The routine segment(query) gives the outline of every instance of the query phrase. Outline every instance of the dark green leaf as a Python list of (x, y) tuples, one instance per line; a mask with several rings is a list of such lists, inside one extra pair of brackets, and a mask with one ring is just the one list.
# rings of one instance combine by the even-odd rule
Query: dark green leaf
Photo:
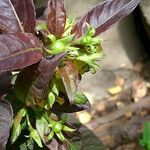
[(42, 56), (42, 45), (40, 41), (33, 35), (32, 34), (18, 33), (12, 33), (10, 34), (1, 34), (0, 37), (0, 73), (7, 71), (9, 71), (19, 69), (33, 64), (41, 60)]

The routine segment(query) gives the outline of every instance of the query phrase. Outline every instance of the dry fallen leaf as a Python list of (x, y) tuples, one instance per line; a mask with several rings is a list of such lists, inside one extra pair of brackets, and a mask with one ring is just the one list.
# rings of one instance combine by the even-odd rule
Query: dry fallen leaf
[(143, 64), (140, 62), (137, 63), (133, 66), (133, 70), (137, 72), (141, 72), (143, 68)]
[(92, 118), (91, 114), (89, 112), (85, 111), (83, 112), (78, 112), (77, 115), (78, 118), (81, 123), (84, 124), (88, 123)]
[(116, 76), (115, 84), (121, 86), (123, 86), (125, 82), (125, 79), (121, 76)]
[(145, 110), (141, 111), (140, 114), (141, 116), (145, 116), (149, 114), (149, 111)]
[(123, 108), (124, 107), (124, 103), (120, 101), (116, 102), (117, 107), (119, 108)]
[(131, 118), (132, 117), (132, 113), (133, 112), (129, 111), (124, 114), (127, 119)]
[(96, 105), (96, 109), (100, 112), (104, 111), (106, 108), (105, 103), (102, 101), (101, 101)]
[(122, 93), (122, 89), (121, 86), (117, 85), (117, 86), (112, 87), (107, 90), (109, 94), (114, 95), (116, 95), (120, 93), (121, 91)]
[(147, 83), (141, 80), (135, 80), (132, 85), (133, 96), (136, 102), (137, 101), (138, 101), (139, 98), (142, 98), (146, 96), (148, 91), (148, 89), (146, 84)]
[(137, 145), (135, 143), (131, 143), (131, 144), (122, 145), (115, 149), (118, 150), (136, 150), (137, 149)]
[(150, 88), (150, 82), (147, 82), (146, 84), (147, 88)]

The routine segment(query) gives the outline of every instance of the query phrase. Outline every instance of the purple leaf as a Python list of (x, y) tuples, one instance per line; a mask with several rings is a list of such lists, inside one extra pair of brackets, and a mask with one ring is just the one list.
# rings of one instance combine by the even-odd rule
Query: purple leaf
[(30, 33), (34, 33), (35, 32), (36, 20), (35, 10), (33, 2), (33, 0), (11, 0), (13, 5), (20, 20), (21, 21), (25, 31)]
[(100, 4), (95, 7), (90, 11), (83, 17), (82, 17), (73, 29), (72, 32), (75, 33), (76, 33), (76, 37), (80, 37), (85, 33), (86, 29), (86, 22), (90, 24), (92, 27), (96, 29), (96, 31), (95, 36), (105, 31), (110, 28), (113, 24), (130, 14), (136, 7), (139, 4), (140, 0), (108, 0), (110, 1), (106, 1)]
[(10, 32), (22, 32), (23, 30), (23, 29), (21, 25), (17, 15), (12, 4), (10, 0), (1, 0), (0, 3), (0, 29), (1, 31)]
[(22, 101), (23, 103), (26, 98), (31, 86), (32, 86), (33, 83), (36, 78), (37, 74), (37, 70), (39, 63), (35, 64), (31, 66), (27, 67), (21, 71), (18, 75), (14, 86), (14, 90), (16, 98), (21, 101)]
[(54, 34), (56, 36), (61, 37), (64, 31), (66, 22), (66, 12), (64, 6), (64, 0), (49, 0), (48, 7), (48, 15), (47, 20), (48, 28), (51, 34)]
[(37, 69), (38, 76), (34, 82), (28, 94), (29, 97), (34, 97), (35, 100), (42, 100), (46, 97), (44, 97), (47, 91), (48, 85), (53, 76), (55, 70), (58, 65), (62, 59), (66, 54), (64, 53), (59, 54), (54, 56), (48, 56), (48, 57), (41, 60)]
[(41, 103), (42, 100), (45, 100), (47, 92), (48, 85), (53, 76), (55, 69), (58, 65), (63, 57), (67, 54), (63, 53), (62, 53), (55, 56), (50, 56), (42, 59), (39, 63), (25, 69), (20, 73), (16, 81), (15, 90), (16, 95), (18, 99), (22, 99), (21, 98), (25, 99), (25, 97), (28, 101), (28, 99), (32, 99), (34, 101), (28, 102), (32, 104), (32, 102), (37, 102), (37, 104)]
[(76, 67), (72, 62), (73, 61), (66, 61), (65, 63), (64, 61), (64, 66), (61, 68), (59, 68), (59, 72), (61, 77), (64, 84), (65, 89), (67, 93), (70, 103), (73, 103), (77, 90), (78, 85), (79, 81), (78, 75), (78, 71)]
[(33, 35), (32, 34), (14, 33), (11, 34), (1, 34), (0, 37), (0, 73), (7, 71), (15, 70), (21, 68), (26, 67), (35, 63), (41, 60), (42, 56), (42, 45), (38, 39)]
[(13, 111), (11, 105), (7, 102), (3, 100), (0, 100), (0, 142), (1, 148), (2, 146), (4, 150), (6, 146), (6, 145), (9, 135), (9, 133), (11, 125), (13, 118)]
[(8, 91), (11, 87), (11, 73), (9, 72), (5, 72), (1, 74), (0, 75), (0, 96), (1, 96), (7, 93)]

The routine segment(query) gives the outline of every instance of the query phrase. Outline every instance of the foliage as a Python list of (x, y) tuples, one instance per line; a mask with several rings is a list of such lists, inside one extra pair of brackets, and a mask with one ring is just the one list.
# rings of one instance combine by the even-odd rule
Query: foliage
[[(103, 52), (101, 46), (101, 40), (96, 36), (108, 29), (115, 23), (132, 12), (141, 0), (110, 0), (99, 4), (91, 10), (76, 23), (67, 17), (64, 5), (64, 0), (48, 0), (47, 11), (45, 15), (46, 20), (40, 20), (36, 15), (33, 0), (1, 0), (0, 7), (0, 92), (0, 145), (1, 149), (5, 149), (9, 134), (10, 128), (12, 124), (11, 137), (7, 145), (9, 149), (10, 141), (12, 144), (16, 142), (17, 149), (50, 149), (65, 150), (69, 149), (74, 150), (101, 149), (101, 143), (97, 141), (95, 136), (88, 130), (82, 131), (80, 126), (78, 126), (74, 123), (68, 122), (66, 113), (72, 113), (86, 109), (90, 107), (88, 100), (84, 94), (78, 90), (78, 84), (81, 78), (84, 73), (90, 71), (94, 74), (100, 66), (96, 63), (103, 57)], [(88, 146), (89, 143), (94, 144), (93, 147)], [(45, 148), (43, 144), (47, 145)], [(13, 149), (14, 145), (10, 147)]]
[(146, 122), (145, 124), (144, 122), (144, 127), (143, 136), (141, 140), (140, 139), (140, 144), (144, 147), (145, 147), (146, 150), (150, 150), (150, 122)]

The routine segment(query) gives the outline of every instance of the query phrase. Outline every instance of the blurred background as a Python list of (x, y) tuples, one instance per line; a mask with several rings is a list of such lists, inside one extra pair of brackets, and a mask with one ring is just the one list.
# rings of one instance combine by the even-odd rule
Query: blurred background
[[(102, 69), (97, 72), (96, 74), (92, 75), (89, 73), (84, 76), (80, 84), (80, 89), (88, 96), (91, 101), (93, 105), (92, 109), (88, 111), (77, 113), (77, 116), (81, 122), (87, 125), (100, 139), (108, 149), (123, 150), (138, 150), (142, 149), (138, 143), (143, 129), (143, 123), (150, 120), (149, 112), (150, 104), (149, 90), (150, 86), (150, 58), (149, 60), (150, 52), (150, 46), (149, 42), (150, 38), (150, 0), (142, 0), (139, 6), (132, 14), (113, 26), (112, 28), (100, 35), (100, 37), (102, 40), (102, 45), (105, 55), (104, 59), (99, 63), (102, 65)], [(86, 11), (90, 9), (95, 5), (101, 1), (99, 0), (79, 0), (73, 1), (69, 0), (65, 2), (67, 2), (68, 14), (72, 16), (76, 16), (78, 18), (83, 15)]]
[[(150, 78), (150, 0), (141, 0), (140, 4), (133, 13), (99, 36), (102, 40), (102, 45), (105, 55), (104, 59), (99, 63), (102, 65), (102, 69), (95, 74), (88, 73), (84, 75), (79, 87), (85, 94), (90, 100), (92, 105), (93, 105), (91, 109), (86, 111), (77, 113), (76, 116), (82, 123), (87, 125), (105, 145), (107, 150), (111, 149), (120, 150), (143, 150), (138, 143), (143, 131), (143, 125), (145, 121), (150, 121)], [(102, 0), (66, 0), (67, 12), (69, 16), (74, 16), (78, 19), (85, 13)], [(38, 8), (45, 7), (45, 2), (48, 0), (39, 0), (36, 6), (38, 10)]]

